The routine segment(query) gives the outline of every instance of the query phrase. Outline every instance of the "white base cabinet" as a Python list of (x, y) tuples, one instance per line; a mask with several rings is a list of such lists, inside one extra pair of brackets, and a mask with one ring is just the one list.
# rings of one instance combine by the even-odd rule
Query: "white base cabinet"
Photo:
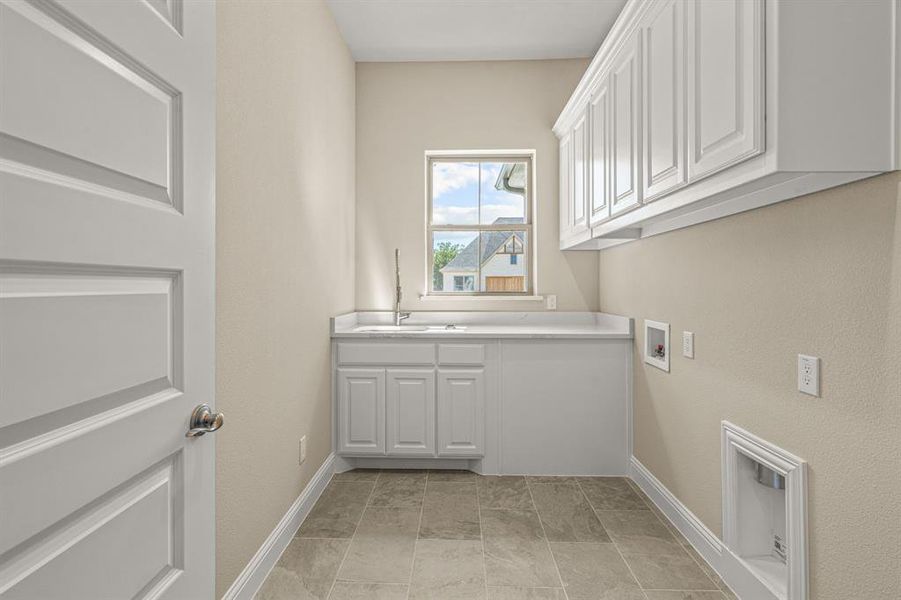
[[(896, 0), (809, 2), (790, 0), (629, 0), (554, 126), (554, 132), (561, 140), (561, 249), (599, 249), (707, 221), (889, 171), (901, 167), (901, 93), (893, 83), (901, 80), (901, 17)], [(578, 194), (579, 155), (589, 156), (587, 177), (592, 184)], [(586, 110), (591, 120), (586, 148), (576, 146), (583, 135)], [(589, 214), (586, 227), (576, 217)]]
[(484, 443), (485, 374), (483, 369), (440, 369), (438, 375), (438, 456), (478, 456), (483, 453)]
[(381, 468), (446, 468), (469, 469), (485, 474), (620, 476), (627, 474), (631, 452), (631, 333), (608, 339), (464, 339), (466, 333), (452, 340), (338, 338), (332, 343), (335, 384), (334, 430), (340, 470), (358, 467)]
[(343, 453), (381, 455), (385, 453), (385, 369), (342, 368), (337, 370), (337, 387), (338, 409), (343, 418), (340, 423), (339, 440), (339, 451)]
[(481, 457), (484, 453), (484, 440), (486, 384), (484, 346), (480, 344), (436, 344), (431, 344), (353, 342), (337, 344), (336, 392), (337, 454), (347, 456), (434, 457)]
[(433, 455), (435, 451), (435, 373), (433, 369), (387, 369), (387, 407), (386, 414), (387, 443), (386, 454), (391, 455)]

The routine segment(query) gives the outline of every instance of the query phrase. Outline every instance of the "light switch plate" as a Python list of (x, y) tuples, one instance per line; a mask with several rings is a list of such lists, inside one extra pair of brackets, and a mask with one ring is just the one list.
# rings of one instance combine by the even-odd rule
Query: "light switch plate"
[(803, 393), (818, 397), (820, 396), (820, 379), (819, 375), (820, 359), (817, 357), (799, 354), (798, 357), (798, 390)]
[(299, 442), (299, 464), (303, 464), (306, 459), (307, 447), (306, 436), (302, 436)]
[(694, 358), (694, 333), (687, 331), (683, 331), (682, 344), (682, 353), (684, 357), (692, 359)]
[(546, 307), (547, 310), (557, 310), (557, 295), (545, 295)]

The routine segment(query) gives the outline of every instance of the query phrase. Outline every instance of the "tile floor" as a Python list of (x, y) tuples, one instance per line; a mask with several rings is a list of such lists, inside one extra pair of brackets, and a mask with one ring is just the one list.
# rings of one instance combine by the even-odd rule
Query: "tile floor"
[(525, 477), (490, 477), (462, 471), (396, 471), (359, 470), (336, 474), (255, 598), (259, 600), (724, 600), (735, 598), (717, 576), (631, 481), (621, 478)]

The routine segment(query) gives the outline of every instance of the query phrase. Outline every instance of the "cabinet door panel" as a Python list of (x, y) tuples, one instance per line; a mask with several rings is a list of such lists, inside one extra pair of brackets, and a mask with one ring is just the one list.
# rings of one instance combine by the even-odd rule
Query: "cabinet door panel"
[(589, 224), (593, 225), (609, 217), (609, 205), (611, 164), (609, 127), (611, 106), (609, 89), (609, 80), (605, 79), (595, 92), (589, 105), (591, 130), (590, 155), (591, 169), (590, 211)]
[(587, 148), (589, 136), (587, 114), (587, 109), (573, 126), (572, 140), (573, 170), (570, 198), (571, 229), (574, 234), (584, 231), (587, 226), (586, 209), (587, 205), (588, 171), (588, 155)]
[(688, 79), (688, 128), (690, 140), (689, 179), (694, 181), (763, 152), (763, 70), (764, 54), (763, 31), (763, 2), (759, 0), (697, 0), (689, 5), (688, 33), (689, 43)]
[(338, 369), (337, 382), (338, 387), (339, 451), (348, 454), (385, 454), (385, 371), (381, 369)]
[(395, 454), (434, 455), (435, 447), (435, 375), (433, 369), (388, 369), (387, 374), (387, 455)]
[(639, 89), (640, 85), (638, 52), (640, 32), (636, 32), (622, 47), (612, 65), (611, 73), (612, 97), (612, 120), (611, 124), (612, 150), (613, 191), (611, 195), (611, 214), (617, 214), (634, 207), (641, 201), (639, 189), (639, 118), (640, 114)]
[(571, 210), (570, 191), (572, 175), (572, 135), (570, 133), (565, 135), (560, 139), (559, 146), (559, 204), (560, 238), (562, 242), (572, 234), (572, 229), (570, 224), (571, 216)]
[(480, 456), (484, 454), (484, 421), (485, 381), (483, 368), (469, 370), (439, 370), (438, 377), (438, 456)]
[(683, 184), (686, 178), (684, 162), (684, 73), (685, 69), (684, 50), (684, 3), (678, 0), (661, 0), (648, 17), (642, 33), (643, 47), (643, 85), (642, 89), (643, 107), (643, 198), (645, 202), (673, 190)]

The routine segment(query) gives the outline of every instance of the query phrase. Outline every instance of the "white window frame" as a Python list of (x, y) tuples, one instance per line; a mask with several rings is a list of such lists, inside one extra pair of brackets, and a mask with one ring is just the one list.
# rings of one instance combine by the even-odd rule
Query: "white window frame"
[[(431, 297), (443, 299), (457, 298), (478, 299), (496, 298), (501, 299), (541, 299), (537, 294), (538, 271), (537, 266), (537, 204), (536, 181), (536, 150), (444, 150), (442, 151), (426, 151), (425, 156), (425, 239), (427, 248), (425, 267), (425, 298)], [(528, 166), (528, 183), (524, 200), (525, 218), (524, 224), (504, 224), (436, 225), (432, 223), (432, 166), (433, 162), (526, 162)], [(525, 292), (468, 292), (434, 291), (432, 270), (434, 257), (433, 233), (441, 231), (474, 231), (480, 234), (484, 231), (524, 231), (528, 240), (526, 252), (522, 254), (526, 269)], [(481, 286), (481, 271), (475, 276)]]

